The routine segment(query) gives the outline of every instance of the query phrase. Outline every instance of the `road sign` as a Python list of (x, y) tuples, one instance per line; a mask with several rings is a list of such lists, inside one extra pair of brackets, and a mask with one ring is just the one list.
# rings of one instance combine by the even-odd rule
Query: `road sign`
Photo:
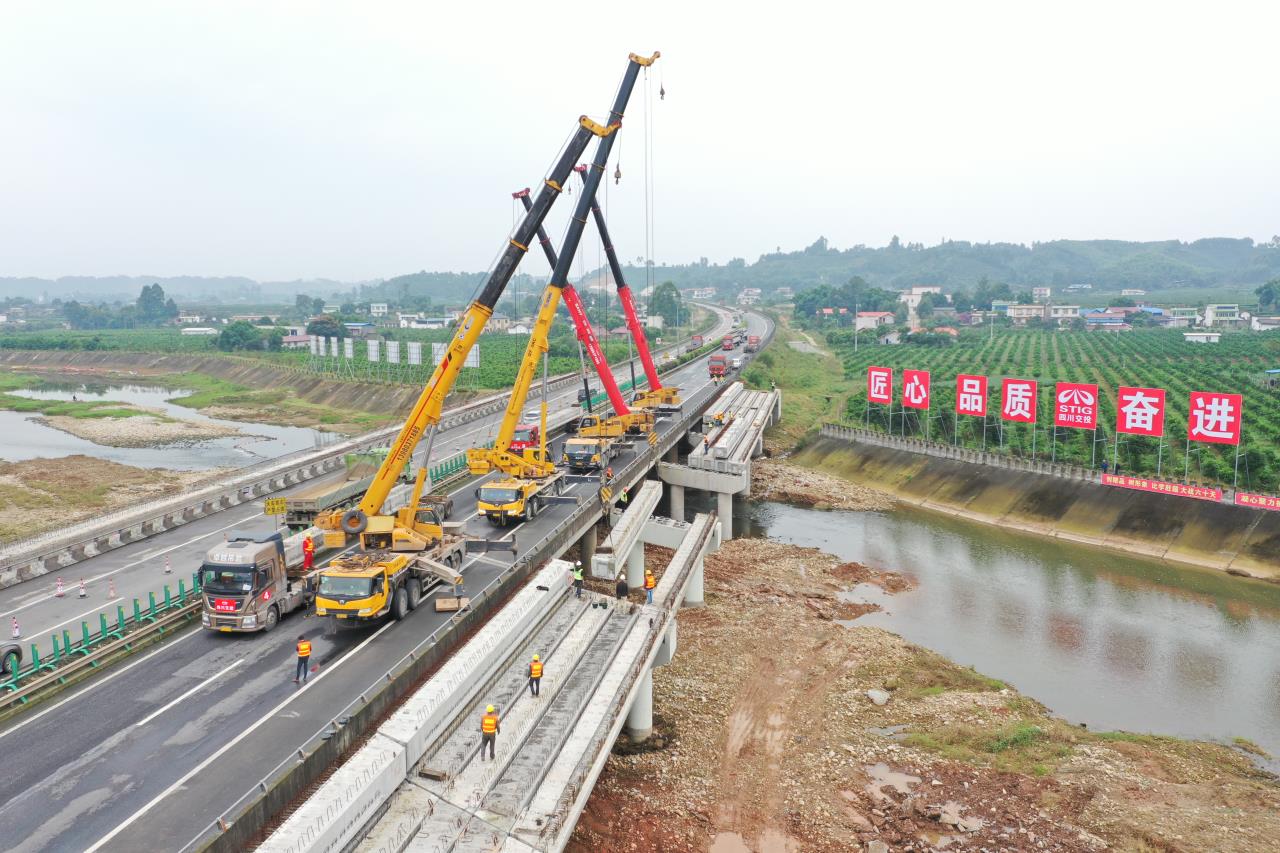
[(273, 516), (276, 515), (282, 515), (286, 513), (287, 505), (287, 499), (282, 497), (276, 498), (268, 498), (264, 500), (264, 514)]
[(659, 438), (656, 432), (650, 432), (648, 435), (648, 443), (652, 446), (656, 446)]
[(611, 498), (613, 493), (611, 488), (607, 486), (603, 486), (600, 490), (600, 495), (603, 502), (608, 502)]

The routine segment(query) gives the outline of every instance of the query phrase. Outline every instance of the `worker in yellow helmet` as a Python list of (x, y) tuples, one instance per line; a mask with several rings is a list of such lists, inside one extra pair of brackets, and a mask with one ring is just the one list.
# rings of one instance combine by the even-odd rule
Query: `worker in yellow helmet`
[(540, 659), (540, 655), (534, 654), (531, 662), (528, 667), (529, 688), (532, 696), (537, 698), (540, 694), (540, 683), (543, 673), (543, 664)]
[(482, 743), (480, 753), (481, 761), (485, 760), (485, 748), (488, 747), (490, 760), (495, 758), (495, 749), (496, 735), (500, 732), (499, 719), (494, 705), (490, 704), (486, 708), (486, 712), (483, 716), (481, 722)]

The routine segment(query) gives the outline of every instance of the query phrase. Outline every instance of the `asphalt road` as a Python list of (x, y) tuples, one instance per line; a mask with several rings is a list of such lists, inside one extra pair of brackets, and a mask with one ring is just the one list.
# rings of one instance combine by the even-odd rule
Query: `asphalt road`
[[(325, 636), (323, 620), (291, 615), (271, 634), (226, 635), (194, 629), (13, 720), (0, 734), (0, 840), (12, 851), (178, 851), (346, 707), (446, 618), (426, 601), (401, 624), (389, 621), (375, 627)], [(148, 540), (132, 556), (119, 550), (86, 562), (86, 574), (96, 576), (116, 571), (118, 592), (125, 583), (154, 584), (161, 547), (188, 573), (223, 526), (270, 528), (263, 517), (241, 507), (208, 518), (209, 530), (185, 525), (179, 542)], [(522, 551), (563, 521), (573, 507), (552, 503), (533, 521), (500, 530), (474, 515), (473, 483), (455, 491), (455, 519), (470, 517), (468, 533), (489, 538), (511, 537)], [(469, 592), (489, 585), (513, 559), (509, 551), (470, 556), (463, 570)], [(303, 688), (293, 685), (294, 643), (300, 633), (310, 638), (319, 670)], [(703, 397), (710, 393), (703, 361), (680, 370), (670, 382)], [(45, 611), (47, 591), (29, 602), (32, 614), (52, 612), (46, 619), (67, 618), (57, 611)], [(596, 483), (575, 483), (567, 494), (595, 495)], [(451, 455), (456, 436), (436, 444), (441, 455)], [(54, 600), (54, 608), (78, 603)], [(485, 429), (472, 423), (463, 430)]]

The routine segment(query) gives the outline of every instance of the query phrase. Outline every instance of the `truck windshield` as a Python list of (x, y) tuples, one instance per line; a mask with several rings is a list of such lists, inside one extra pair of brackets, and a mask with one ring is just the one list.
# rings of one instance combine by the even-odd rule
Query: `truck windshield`
[(510, 488), (484, 487), (480, 489), (479, 500), (486, 503), (497, 504), (507, 504), (516, 501), (517, 497), (517, 490)]
[(536, 429), (531, 427), (525, 428), (517, 428), (513, 435), (512, 442), (536, 443)]
[(239, 565), (233, 566), (206, 564), (201, 567), (202, 586), (207, 592), (229, 594), (250, 592), (253, 584), (254, 567)]
[(349, 598), (364, 598), (369, 596), (372, 591), (374, 578), (361, 578), (341, 577), (322, 574), (319, 583), (319, 595), (338, 596)]

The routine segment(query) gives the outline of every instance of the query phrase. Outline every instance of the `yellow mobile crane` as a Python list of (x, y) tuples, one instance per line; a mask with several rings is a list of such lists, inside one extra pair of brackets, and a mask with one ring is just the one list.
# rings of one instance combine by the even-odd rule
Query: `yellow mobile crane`
[[(401, 619), (420, 597), (423, 576), (417, 568), (423, 561), (415, 559), (412, 567), (406, 566), (407, 556), (393, 551), (422, 551), (429, 567), (433, 556), (454, 547), (435, 513), (422, 514), (417, 506), (426, 471), (420, 471), (410, 503), (394, 515), (383, 515), (383, 505), (403, 466), (408, 463), (424, 432), (429, 429), (427, 460), (445, 398), (452, 389), (467, 355), (482, 332), (500, 296), (592, 136), (599, 138), (591, 177), (597, 187), (640, 69), (652, 64), (660, 54), (649, 57), (631, 55), (605, 126), (580, 116), (577, 130), (561, 153), (527, 213), (515, 231), (481, 291), (468, 307), (436, 370), (420, 396), (359, 504), (345, 512), (335, 511), (317, 516), (316, 524), (326, 531), (326, 545), (333, 538), (344, 544), (347, 536), (360, 536), (362, 548), (373, 553), (335, 559), (321, 574), (316, 602), (318, 613), (359, 619), (376, 618), (390, 611)], [(580, 199), (575, 218), (585, 221), (587, 209)], [(567, 253), (571, 258), (577, 247), (576, 238)]]

